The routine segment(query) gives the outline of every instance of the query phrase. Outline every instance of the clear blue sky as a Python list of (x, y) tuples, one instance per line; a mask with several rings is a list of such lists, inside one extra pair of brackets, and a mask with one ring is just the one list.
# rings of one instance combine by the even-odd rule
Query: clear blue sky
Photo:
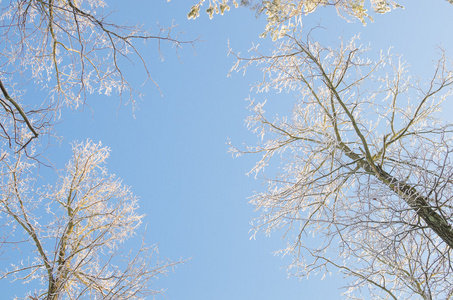
[[(200, 300), (222, 299), (339, 299), (342, 278), (334, 272), (332, 277), (322, 280), (316, 276), (301, 280), (288, 277), (284, 267), (290, 260), (271, 254), (285, 245), (278, 231), (270, 238), (260, 234), (256, 240), (250, 240), (250, 220), (256, 214), (247, 199), (256, 190), (264, 189), (261, 182), (245, 176), (258, 157), (248, 156), (233, 160), (226, 144), (228, 137), (237, 145), (244, 143), (253, 144), (256, 138), (245, 128), (243, 119), (248, 115), (244, 99), (250, 96), (263, 100), (267, 97), (289, 104), (294, 99), (284, 94), (275, 96), (257, 95), (250, 91), (251, 84), (259, 78), (259, 73), (237, 74), (226, 78), (234, 59), (226, 56), (228, 39), (233, 48), (244, 53), (255, 43), (261, 43), (264, 50), (272, 46), (269, 41), (257, 38), (264, 28), (264, 20), (255, 18), (254, 13), (244, 8), (234, 9), (211, 20), (205, 15), (194, 21), (187, 21), (186, 15), (195, 0), (136, 0), (132, 1), (109, 1), (109, 7), (117, 11), (111, 18), (132, 24), (141, 23), (146, 28), (157, 29), (157, 21), (163, 28), (174, 23), (180, 25), (177, 30), (185, 32), (181, 39), (201, 38), (194, 50), (187, 46), (179, 50), (179, 57), (169, 45), (163, 45), (164, 61), (160, 60), (154, 42), (141, 47), (143, 55), (147, 56), (152, 77), (159, 85), (164, 98), (151, 83), (141, 88), (145, 95), (139, 105), (134, 117), (130, 106), (121, 105), (116, 97), (89, 96), (87, 100), (90, 107), (81, 112), (65, 111), (57, 130), (64, 138), (61, 148), (50, 149), (51, 157), (60, 167), (70, 156), (69, 142), (89, 138), (109, 146), (113, 151), (107, 167), (124, 181), (140, 199), (140, 212), (146, 214), (148, 244), (159, 243), (161, 256), (176, 260), (180, 258), (191, 259), (168, 276), (155, 282), (155, 287), (167, 288), (166, 297), (171, 300), (190, 299)], [(453, 59), (453, 5), (443, 0), (412, 0), (400, 2), (407, 8), (380, 16), (375, 16), (375, 22), (363, 27), (360, 23), (349, 24), (334, 15), (334, 11), (324, 9), (306, 18), (305, 26), (320, 25), (326, 27), (324, 40), (333, 42), (342, 34), (348, 37), (361, 31), (361, 41), (376, 51), (394, 46), (393, 53), (401, 53), (413, 68), (415, 75), (430, 72), (437, 53), (436, 46), (443, 46)], [(126, 75), (139, 86), (144, 79), (144, 72), (137, 64), (126, 66)], [(1, 290), (7, 289), (8, 282), (0, 282)]]

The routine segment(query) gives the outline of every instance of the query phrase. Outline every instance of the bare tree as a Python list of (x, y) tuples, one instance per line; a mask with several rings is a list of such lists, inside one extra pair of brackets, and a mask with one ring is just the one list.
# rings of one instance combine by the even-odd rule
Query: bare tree
[[(3, 136), (10, 144), (17, 143), (20, 150), (32, 139), (49, 129), (49, 120), (59, 117), (59, 109), (64, 106), (75, 108), (79, 107), (84, 103), (87, 94), (98, 93), (107, 95), (128, 93), (128, 100), (134, 102), (134, 94), (138, 93), (123, 75), (122, 66), (127, 62), (138, 60), (146, 73), (147, 79), (152, 81), (146, 62), (147, 58), (142, 56), (136, 46), (135, 40), (151, 40), (156, 41), (158, 48), (163, 41), (173, 44), (177, 48), (184, 43), (192, 44), (193, 41), (182, 42), (172, 31), (173, 27), (157, 29), (155, 35), (138, 26), (118, 25), (111, 21), (106, 2), (99, 0), (90, 1), (86, 0), (79, 1), (67, 0), (62, 1), (48, 0), (10, 0), (0, 2), (0, 87), (3, 95), (0, 100), (3, 110), (1, 121)], [(26, 107), (21, 97), (30, 82), (46, 92), (48, 96), (43, 99), (34, 99), (33, 104)], [(25, 140), (21, 136), (23, 126), (31, 133)]]
[[(122, 182), (106, 172), (105, 163), (110, 150), (100, 144), (89, 142), (73, 145), (73, 157), (59, 176), (57, 185), (36, 188), (36, 171), (34, 162), (19, 154), (17, 159), (3, 159), (3, 179), (1, 191), (1, 217), (7, 220), (3, 229), (11, 232), (3, 241), (3, 247), (18, 248), (23, 254), (18, 263), (1, 267), (0, 277), (34, 283), (41, 288), (21, 296), (39, 299), (143, 299), (148, 295), (154, 295), (162, 291), (150, 289), (150, 281), (165, 273), (179, 262), (159, 261), (156, 246), (149, 247), (144, 244), (136, 251), (125, 251), (124, 243), (133, 236), (143, 217), (136, 214), (137, 200)], [(8, 260), (1, 262), (8, 265), (12, 261)]]
[(264, 112), (264, 104), (251, 100), (250, 108), (253, 113), (247, 120), (248, 125), (261, 141), (258, 145), (242, 150), (232, 147), (235, 154), (262, 153), (262, 157), (250, 173), (263, 174), (265, 167), (275, 161), (282, 166), (279, 172), (272, 170), (266, 179), (268, 190), (256, 193), (251, 202), (261, 214), (254, 222), (256, 232), (263, 231), (268, 235), (275, 230), (284, 230), (288, 245), (281, 253), (293, 255), (294, 259), (288, 270), (299, 277), (320, 273), (328, 274), (334, 267), (350, 279), (345, 295), (354, 299), (360, 298), (364, 289), (371, 293), (372, 298), (395, 299), (417, 297), (424, 299), (451, 299), (453, 295), (452, 253), (453, 247), (453, 203), (452, 124), (441, 121), (438, 117), (442, 102), (450, 93), (453, 82), (453, 74), (447, 66), (448, 61), (442, 54), (435, 66), (433, 76), (424, 84), (409, 74), (405, 63), (396, 56), (382, 53), (372, 58), (364, 48), (356, 45), (355, 38), (337, 47), (325, 47), (309, 38), (293, 33), (284, 37), (271, 55), (263, 55), (255, 48), (255, 55), (247, 58), (236, 55), (238, 61), (233, 70), (244, 70), (252, 65), (260, 65), (265, 78), (255, 87), (258, 92), (278, 91), (295, 93), (299, 96), (289, 116), (281, 115), (270, 120)]

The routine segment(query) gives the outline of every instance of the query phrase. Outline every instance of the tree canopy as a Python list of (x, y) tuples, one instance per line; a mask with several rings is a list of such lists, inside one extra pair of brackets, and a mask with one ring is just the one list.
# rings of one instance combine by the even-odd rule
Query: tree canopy
[(275, 230), (284, 230), (289, 243), (281, 252), (295, 257), (290, 267), (300, 277), (320, 272), (327, 273), (334, 267), (351, 279), (346, 294), (352, 298), (361, 296), (363, 288), (367, 288), (374, 298), (410, 298), (416, 296), (426, 299), (450, 298), (453, 294), (450, 255), (453, 248), (452, 209), (451, 202), (453, 169), (451, 164), (452, 124), (440, 120), (438, 114), (442, 102), (450, 95), (453, 82), (452, 71), (444, 56), (438, 61), (430, 80), (425, 84), (410, 77), (407, 65), (401, 59), (390, 54), (382, 54), (375, 61), (369, 57), (367, 49), (358, 45), (356, 39), (342, 43), (339, 49), (323, 46), (311, 37), (285, 36), (278, 44), (278, 48), (270, 57), (259, 54), (245, 58), (238, 56), (238, 62), (232, 70), (242, 70), (259, 64), (266, 78), (255, 87), (258, 92), (289, 91), (295, 92), (298, 98), (290, 115), (271, 118), (265, 115), (265, 102), (250, 101), (250, 109), (253, 114), (247, 120), (248, 126), (262, 141), (256, 146), (243, 150), (232, 147), (232, 153), (263, 153), (251, 172), (259, 175), (271, 163), (282, 164), (282, 172), (266, 179), (268, 190), (255, 194), (251, 201), (262, 214), (254, 223), (255, 230), (269, 234)]
[[(226, 139), (217, 125), (223, 122), (232, 128), (227, 100), (242, 82), (223, 88), (213, 84), (218, 61), (201, 60), (176, 70), (149, 64), (164, 43), (176, 49), (194, 44), (195, 40), (182, 40), (174, 25), (147, 28), (124, 22), (103, 0), (23, 0), (0, 2), (0, 105), (0, 246), (2, 282), (27, 284), (14, 295), (21, 299), (148, 299), (164, 292), (153, 282), (183, 261), (159, 258), (157, 246), (143, 233), (144, 211), (158, 207), (151, 230), (177, 251), (185, 251), (185, 242), (208, 257), (203, 263), (223, 272), (233, 261), (250, 260), (227, 236), (239, 234), (232, 229), (242, 212), (234, 205), (227, 180), (234, 176), (218, 160), (215, 138)], [(263, 25), (246, 54), (229, 48), (229, 59), (235, 60), (230, 72), (260, 77), (251, 89), (258, 94), (247, 98), (250, 115), (245, 121), (254, 138), (237, 147), (237, 136), (229, 144), (232, 155), (257, 158), (249, 173), (264, 182), (249, 200), (256, 210), (251, 235), (280, 235), (286, 245), (276, 251), (287, 259), (287, 273), (300, 279), (317, 274), (327, 276), (335, 272), (343, 276), (347, 285), (342, 295), (347, 298), (400, 299), (453, 299), (451, 255), (453, 246), (452, 124), (441, 112), (452, 93), (453, 69), (445, 51), (440, 48), (436, 57), (423, 53), (423, 59), (431, 60), (435, 66), (418, 79), (411, 65), (395, 50), (377, 51), (361, 40), (357, 28), (403, 12), (401, 1), (357, 0), (195, 0), (183, 12), (183, 18), (197, 19), (204, 10), (210, 19), (240, 6), (252, 11), (248, 23), (240, 23), (238, 36), (258, 17)], [(132, 185), (141, 184), (151, 201), (139, 201), (136, 193), (106, 166), (111, 149), (88, 137), (94, 125), (85, 119), (71, 129), (81, 141), (67, 142), (57, 124), (66, 122), (67, 111), (88, 109), (96, 97), (115, 95), (135, 108), (145, 81), (156, 87), (154, 73), (169, 81), (170, 94), (177, 90), (180, 100), (152, 106), (166, 109), (143, 113), (147, 121), (128, 126), (123, 118), (103, 123), (111, 141), (127, 150), (126, 157), (115, 158), (120, 170), (133, 173)], [(335, 26), (343, 28), (356, 21), (352, 36), (330, 40), (321, 25), (307, 22), (308, 16), (327, 11), (337, 15)], [(186, 284), (200, 296), (213, 281), (223, 282), (234, 276), (214, 274), (212, 270), (196, 277), (204, 286), (198, 289), (186, 278)], [(71, 144), (72, 155), (68, 160), (58, 146)], [(93, 113), (107, 114), (107, 108), (94, 104)], [(131, 8), (138, 14), (151, 4)], [(152, 52), (137, 42), (151, 42)], [(218, 36), (220, 27), (206, 26)], [(223, 216), (228, 225), (219, 225)], [(225, 31), (238, 24), (229, 23)]]

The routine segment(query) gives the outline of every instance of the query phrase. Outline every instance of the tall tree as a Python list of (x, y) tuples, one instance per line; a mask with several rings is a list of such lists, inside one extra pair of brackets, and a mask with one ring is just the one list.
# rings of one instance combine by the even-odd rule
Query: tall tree
[(406, 64), (398, 57), (382, 54), (373, 60), (366, 50), (353, 39), (337, 48), (326, 47), (308, 37), (302, 37), (294, 33), (283, 37), (272, 55), (263, 55), (258, 52), (252, 57), (239, 57), (233, 70), (243, 70), (255, 64), (260, 66), (265, 76), (263, 81), (255, 87), (260, 92), (274, 91), (294, 91), (299, 95), (290, 116), (266, 117), (263, 103), (251, 102), (250, 108), (253, 114), (248, 120), (248, 125), (260, 138), (260, 145), (243, 150), (231, 149), (237, 153), (263, 153), (252, 172), (258, 175), (273, 161), (283, 164), (282, 170), (267, 177), (268, 191), (256, 193), (251, 201), (261, 213), (255, 224), (255, 229), (269, 234), (276, 229), (284, 230), (290, 245), (281, 252), (293, 255), (294, 260), (290, 267), (300, 277), (320, 272), (329, 273), (330, 268), (337, 268), (350, 279), (346, 296), (361, 297), (364, 287), (376, 298), (406, 299), (417, 296), (423, 299), (449, 299), (453, 297), (453, 278), (451, 260), (453, 245), (453, 214), (452, 195), (453, 191), (452, 136), (453, 125), (439, 119), (440, 104), (451, 92), (453, 73), (443, 55), (437, 63), (432, 76), (425, 84), (409, 76)]
[[(450, 299), (453, 295), (450, 256), (453, 246), (452, 209), (451, 200), (453, 168), (450, 161), (452, 124), (440, 121), (437, 116), (442, 100), (449, 94), (453, 79), (445, 57), (438, 61), (433, 77), (424, 85), (408, 76), (405, 63), (387, 54), (374, 60), (364, 57), (365, 48), (356, 45), (354, 40), (337, 48), (325, 47), (300, 33), (306, 31), (302, 23), (303, 16), (323, 6), (332, 6), (343, 19), (358, 19), (363, 23), (372, 17), (366, 12), (370, 9), (376, 13), (384, 13), (401, 6), (393, 1), (371, 1), (367, 7), (365, 1), (306, 1), (290, 0), (254, 1), (240, 2), (267, 16), (267, 24), (261, 37), (271, 36), (276, 49), (271, 55), (262, 55), (255, 46), (256, 55), (250, 57), (236, 56), (238, 60), (233, 69), (244, 71), (253, 64), (260, 65), (263, 72), (263, 81), (255, 87), (258, 92), (268, 92), (272, 90), (297, 92), (300, 96), (290, 116), (282, 116), (271, 119), (265, 116), (264, 103), (251, 102), (250, 108), (255, 114), (248, 119), (248, 125), (259, 137), (261, 141), (258, 146), (244, 149), (231, 148), (237, 154), (264, 153), (250, 173), (263, 174), (265, 166), (278, 159), (284, 166), (279, 173), (265, 176), (269, 191), (256, 194), (251, 201), (262, 215), (256, 220), (255, 229), (270, 234), (273, 230), (285, 228), (290, 245), (281, 251), (295, 258), (289, 269), (295, 268), (298, 277), (328, 271), (334, 266), (351, 279), (346, 295), (352, 297), (361, 296), (361, 290), (366, 287), (374, 297), (399, 299), (418, 296), (424, 299)], [(221, 0), (210, 0), (207, 12), (211, 18), (214, 13), (222, 13), (230, 9), (230, 4), (238, 5), (235, 1)], [(202, 0), (195, 4), (189, 13), (188, 18), (197, 18), (201, 7), (206, 1)]]
[(3, 229), (2, 250), (14, 257), (10, 250), (17, 248), (23, 253), (14, 264), (10, 259), (2, 260), (0, 279), (12, 279), (32, 283), (37, 289), (17, 296), (51, 300), (62, 299), (140, 299), (162, 292), (150, 288), (151, 281), (169, 270), (179, 262), (159, 261), (157, 247), (144, 244), (134, 252), (125, 248), (125, 242), (131, 238), (141, 222), (143, 216), (137, 214), (137, 199), (121, 181), (113, 175), (109, 175), (105, 167), (105, 163), (110, 151), (99, 143), (87, 142), (73, 145), (73, 156), (63, 172), (59, 172), (57, 184), (36, 188), (36, 163), (20, 153), (16, 158), (3, 158), (2, 165), (3, 180), (1, 191), (1, 214), (3, 218)]

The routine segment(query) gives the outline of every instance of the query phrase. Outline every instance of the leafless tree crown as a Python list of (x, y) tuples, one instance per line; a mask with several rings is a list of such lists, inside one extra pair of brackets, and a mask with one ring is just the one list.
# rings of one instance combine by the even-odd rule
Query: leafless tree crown
[(335, 47), (326, 47), (308, 37), (301, 37), (294, 33), (281, 38), (274, 52), (269, 55), (261, 54), (256, 47), (251, 57), (243, 57), (232, 52), (238, 59), (232, 71), (240, 71), (255, 65), (261, 68), (265, 78), (254, 87), (259, 92), (271, 91), (296, 93), (298, 97), (290, 115), (268, 118), (264, 110), (265, 102), (250, 101), (251, 116), (247, 120), (248, 127), (261, 139), (258, 145), (244, 149), (231, 148), (234, 154), (261, 153), (262, 157), (250, 173), (263, 174), (265, 167), (275, 161), (281, 164), (280, 172), (272, 172), (265, 179), (268, 185), (267, 191), (257, 192), (251, 200), (261, 215), (254, 223), (255, 229), (269, 234), (275, 230), (284, 230), (289, 244), (280, 252), (293, 255), (294, 260), (288, 269), (299, 277), (319, 273), (329, 273), (332, 268), (338, 269), (350, 279), (345, 295), (355, 299), (366, 289), (376, 298), (393, 299), (405, 299), (418, 296), (423, 299), (450, 299), (453, 295), (453, 281), (450, 255), (453, 249), (452, 162), (452, 125), (438, 119), (442, 102), (451, 92), (453, 78), (449, 62), (442, 53), (434, 68), (432, 77), (424, 83), (411, 76), (405, 63), (397, 56), (385, 52), (373, 57), (367, 49), (357, 45), (356, 37)]

